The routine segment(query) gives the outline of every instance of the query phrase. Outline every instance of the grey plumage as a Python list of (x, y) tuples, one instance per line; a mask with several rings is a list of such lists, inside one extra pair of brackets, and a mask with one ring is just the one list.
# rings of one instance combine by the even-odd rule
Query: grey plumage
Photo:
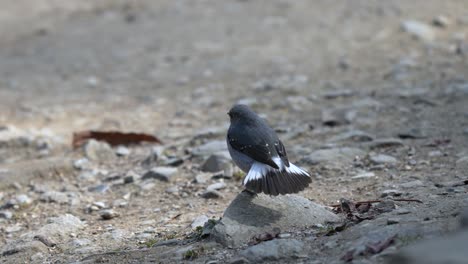
[(229, 151), (234, 162), (247, 174), (243, 181), (244, 186), (248, 189), (257, 193), (261, 192), (272, 195), (295, 193), (300, 191), (307, 187), (311, 181), (310, 175), (304, 170), (290, 163), (284, 146), (277, 136), (275, 132), (268, 124), (265, 120), (261, 118), (246, 105), (235, 105), (229, 112), (231, 123), (227, 136), (227, 143)]

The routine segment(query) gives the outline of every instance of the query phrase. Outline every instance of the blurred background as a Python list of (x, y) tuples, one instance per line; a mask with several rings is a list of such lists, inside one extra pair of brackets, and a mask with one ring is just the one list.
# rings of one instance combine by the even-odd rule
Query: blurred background
[[(210, 183), (219, 179), (193, 185), (187, 183), (199, 176), (208, 156), (219, 149), (196, 154), (193, 150), (212, 141), (223, 142), (228, 124), (227, 112), (234, 103), (247, 104), (268, 119), (288, 148), (291, 159), (306, 167), (314, 176), (314, 184), (302, 195), (325, 204), (332, 204), (340, 198), (365, 199), (380, 197), (385, 190), (398, 189), (416, 199), (438, 192), (432, 182), (462, 180), (468, 167), (467, 139), (468, 131), (468, 2), (464, 0), (439, 1), (373, 0), (294, 0), (245, 0), (227, 1), (205, 0), (112, 1), (4, 0), (0, 3), (0, 197), (4, 210), (11, 212), (0, 223), (3, 229), (1, 246), (14, 246), (21, 234), (40, 228), (48, 217), (72, 213), (93, 227), (78, 235), (89, 240), (85, 246), (62, 241), (64, 252), (41, 253), (44, 258), (76, 260), (88, 254), (118, 249), (134, 249), (153, 239), (184, 234), (194, 218), (201, 213), (218, 219), (241, 188), (239, 179), (226, 179), (221, 198), (207, 199), (200, 197)], [(72, 150), (72, 133), (86, 130), (138, 132), (157, 136), (165, 144), (157, 151), (147, 145), (112, 149), (109, 157), (109, 146)], [(147, 160), (151, 166), (169, 166), (179, 169), (174, 182), (152, 185), (140, 179), (148, 168), (140, 162)], [(104, 208), (116, 210), (119, 216), (112, 220), (113, 230), (108, 229), (96, 212)], [(50, 203), (54, 198), (42, 195), (49, 191), (65, 194), (63, 202)], [(130, 222), (152, 219), (155, 212), (161, 217), (146, 225), (129, 226)], [(115, 230), (124, 230), (115, 243), (107, 241)], [(333, 256), (334, 247), (326, 247), (324, 259)], [(17, 205), (26, 198), (18, 194), (26, 195), (29, 210)], [(393, 159), (371, 159), (378, 154), (390, 155)], [(129, 186), (119, 182), (128, 176), (134, 177)], [(92, 210), (90, 206), (103, 200), (106, 205)], [(128, 199), (127, 193), (137, 196), (128, 207)], [(9, 201), (16, 202), (17, 208), (5, 206)], [(465, 188), (455, 194), (467, 196)], [(156, 151), (160, 159), (150, 160)], [(143, 233), (150, 226), (156, 232)], [(117, 184), (108, 178), (117, 175)], [(342, 147), (352, 149), (344, 155)], [(173, 222), (166, 222), (181, 213)]]

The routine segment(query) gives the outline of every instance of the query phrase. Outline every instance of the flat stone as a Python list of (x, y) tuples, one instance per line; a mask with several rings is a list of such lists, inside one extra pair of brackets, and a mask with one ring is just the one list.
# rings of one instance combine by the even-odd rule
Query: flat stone
[(386, 264), (410, 264), (417, 263), (434, 264), (438, 263), (463, 264), (467, 263), (468, 256), (468, 252), (466, 249), (466, 245), (468, 245), (468, 229), (445, 237), (440, 237), (425, 241), (421, 241), (404, 248), (398, 252), (388, 257)]
[(205, 172), (214, 172), (223, 171), (226, 166), (230, 163), (229, 157), (229, 153), (227, 152), (222, 154), (220, 153), (216, 154), (212, 154), (203, 164), (200, 169)]
[(305, 247), (304, 243), (298, 240), (294, 239), (274, 239), (276, 240), (267, 241), (250, 247), (240, 252), (241, 255), (249, 260), (254, 263), (268, 262), (277, 260), (284, 259), (290, 260), (295, 259), (302, 257), (306, 257), (304, 254)]
[(273, 197), (261, 194), (253, 195), (244, 191), (236, 197), (225, 211), (222, 219), (214, 228), (212, 235), (216, 241), (226, 246), (233, 247), (237, 247), (249, 242), (253, 236), (270, 232), (279, 227), (282, 233), (294, 228), (303, 228), (328, 222), (337, 222), (340, 218), (323, 207), (304, 198), (296, 195), (288, 195)]
[(320, 149), (313, 152), (303, 160), (310, 164), (314, 165), (322, 163), (351, 163), (357, 157), (362, 157), (366, 155), (366, 151), (365, 153), (362, 149), (345, 147), (341, 148)]
[(142, 180), (151, 179), (159, 179), (157, 180), (168, 182), (172, 176), (173, 176), (178, 173), (178, 169), (173, 167), (157, 167), (152, 169), (147, 172), (142, 176)]
[(370, 156), (369, 160), (373, 163), (376, 164), (394, 164), (398, 163), (398, 161), (395, 157), (387, 155), (382, 154), (378, 154), (376, 155)]

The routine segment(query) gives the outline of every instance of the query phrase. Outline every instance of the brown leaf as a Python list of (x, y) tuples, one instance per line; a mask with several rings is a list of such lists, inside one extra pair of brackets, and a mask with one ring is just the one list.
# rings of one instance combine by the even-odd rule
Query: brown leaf
[(152, 135), (141, 133), (126, 133), (115, 131), (93, 131), (84, 131), (73, 133), (72, 145), (75, 149), (83, 145), (87, 140), (94, 139), (100, 141), (104, 141), (108, 143), (112, 146), (137, 144), (143, 142), (157, 143), (162, 144), (162, 142), (156, 137)]

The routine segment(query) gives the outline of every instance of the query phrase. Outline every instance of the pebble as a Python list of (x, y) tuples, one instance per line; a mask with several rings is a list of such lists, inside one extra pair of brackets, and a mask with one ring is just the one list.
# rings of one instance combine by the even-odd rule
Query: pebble
[(105, 220), (109, 220), (119, 216), (120, 215), (113, 210), (111, 209), (106, 209), (101, 211), (100, 210), (100, 215), (101, 219)]
[(96, 186), (92, 186), (88, 187), (88, 191), (90, 192), (103, 193), (107, 192), (110, 188), (110, 186), (106, 184), (100, 184)]
[(338, 90), (328, 91), (321, 95), (326, 99), (335, 99), (341, 97), (349, 97), (354, 95), (355, 94), (352, 90), (348, 89), (340, 89), (342, 90)]
[(345, 132), (341, 134), (335, 136), (330, 139), (331, 142), (336, 142), (349, 140), (357, 142), (363, 142), (372, 141), (375, 137), (363, 131), (357, 130), (350, 130), (352, 131)]
[(126, 184), (132, 183), (136, 180), (135, 179), (133, 175), (127, 175), (129, 176), (125, 176), (123, 180), (125, 185)]
[(65, 204), (69, 202), (69, 200), (67, 194), (62, 192), (53, 191), (49, 191), (44, 193), (40, 196), (40, 200), (44, 202), (54, 203)]
[(165, 161), (164, 160), (164, 165), (167, 166), (177, 167), (183, 164), (184, 162), (185, 161), (181, 158), (175, 157), (174, 158), (170, 158)]
[(241, 255), (245, 257), (254, 263), (273, 261), (281, 259), (296, 259), (302, 256), (305, 247), (304, 243), (298, 240), (292, 239), (277, 239), (264, 242), (250, 247), (242, 251), (241, 250)]
[(420, 180), (415, 180), (413, 181), (400, 184), (401, 187), (404, 188), (411, 188), (420, 187), (424, 186), (424, 183)]
[(191, 226), (191, 228), (194, 229), (198, 227), (199, 226), (203, 227), (206, 222), (208, 222), (209, 218), (205, 215), (201, 215), (197, 217), (192, 221)]
[(444, 28), (448, 27), (451, 23), (449, 18), (445, 16), (441, 15), (440, 15), (436, 17), (435, 17), (432, 22), (433, 25), (439, 27)]
[(91, 165), (91, 164), (87, 158), (80, 158), (82, 159), (75, 160), (73, 163), (73, 167), (78, 170), (89, 169)]
[(206, 190), (205, 192), (201, 194), (201, 198), (202, 197), (206, 199), (219, 199), (223, 198), (223, 195), (219, 192), (215, 190)]
[(380, 148), (393, 147), (404, 146), (404, 144), (400, 139), (392, 138), (384, 138), (380, 139), (377, 139), (367, 144), (370, 148)]
[(207, 190), (218, 190), (226, 188), (226, 183), (222, 182), (219, 182), (212, 184), (207, 187)]
[(143, 180), (150, 179), (156, 179), (162, 181), (169, 182), (170, 178), (175, 175), (178, 171), (178, 169), (173, 167), (155, 167), (144, 174), (142, 178)]
[(15, 226), (9, 226), (5, 228), (4, 229), (5, 232), (8, 233), (14, 233), (19, 231), (22, 230), (22, 227), (18, 225), (13, 225)]
[(396, 164), (398, 161), (395, 157), (387, 155), (382, 154), (378, 154), (376, 155), (370, 156), (370, 161), (375, 164)]
[(96, 141), (97, 140), (90, 140), (85, 144), (84, 148), (85, 154), (88, 159), (95, 161), (107, 161), (113, 159), (115, 156), (114, 152), (110, 145), (108, 143)]
[(401, 194), (403, 193), (399, 190), (395, 189), (389, 189), (382, 191), (381, 196), (382, 197), (392, 196), (395, 197), (403, 195)]
[(168, 193), (178, 193), (178, 188), (177, 186), (174, 186), (170, 187), (165, 190), (167, 194)]
[(409, 20), (402, 22), (401, 26), (404, 31), (417, 38), (418, 39), (426, 41), (433, 41), (435, 38), (435, 33), (432, 28), (428, 25), (424, 23), (414, 20)]
[(130, 154), (130, 150), (127, 147), (123, 146), (118, 146), (115, 152), (117, 156), (126, 156)]
[(402, 215), (411, 213), (412, 212), (408, 209), (404, 208), (400, 208), (396, 210), (395, 213), (399, 215)]
[(354, 179), (358, 179), (369, 178), (377, 176), (374, 174), (376, 173), (370, 172), (362, 172), (350, 178)]
[(0, 211), (0, 218), (7, 219), (11, 219), (13, 217), (13, 213), (11, 211), (5, 210), (4, 211)]
[(16, 198), (17, 204), (21, 206), (26, 205), (28, 205), (32, 203), (32, 199), (27, 196), (28, 195), (22, 194), (21, 195), (17, 195)]
[(153, 147), (150, 154), (142, 161), (142, 165), (146, 167), (149, 167), (156, 163), (158, 159), (162, 156), (165, 148), (161, 146), (157, 146)]
[(437, 150), (433, 151), (430, 151), (428, 154), (429, 157), (439, 157), (443, 156), (443, 153), (441, 151)]

